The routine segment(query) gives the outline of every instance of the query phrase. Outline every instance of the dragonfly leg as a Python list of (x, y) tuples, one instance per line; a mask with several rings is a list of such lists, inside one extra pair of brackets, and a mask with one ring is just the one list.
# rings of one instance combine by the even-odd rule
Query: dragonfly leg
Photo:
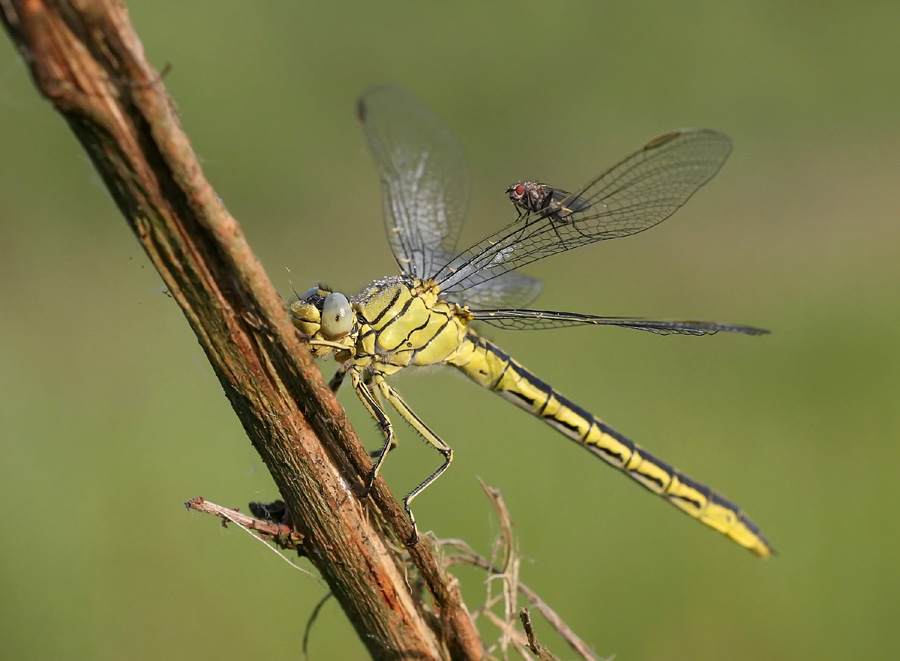
[[(361, 378), (354, 370), (351, 374), (351, 380), (359, 398), (376, 421), (384, 435), (390, 434), (385, 447), (368, 452), (372, 459), (380, 459), (385, 452), (395, 449), (398, 444), (383, 409), (382, 405), (377, 402), (371, 390), (372, 376), (369, 372), (364, 372)], [(329, 383), (332, 392), (336, 393), (344, 379), (348, 370), (346, 366), (340, 365)], [(367, 495), (374, 481), (374, 476), (369, 481), (364, 494)], [(383, 459), (381, 459), (376, 466), (377, 471)], [(381, 419), (387, 420), (387, 431), (384, 423)], [(360, 386), (364, 388), (366, 392), (360, 392)], [(374, 409), (370, 407), (370, 403), (374, 405)], [(376, 409), (381, 415), (375, 414)], [(359, 387), (355, 384), (360, 383)]]
[(337, 350), (348, 350), (347, 346), (338, 342), (318, 339), (310, 339), (304, 337), (303, 340), (310, 346), (314, 347), (318, 346), (331, 348)]
[(339, 365), (335, 373), (329, 382), (329, 386), (333, 393), (337, 393), (340, 387), (343, 382), (347, 372), (347, 368), (343, 365)]
[(386, 382), (382, 376), (375, 374), (374, 381), (382, 395), (417, 432), (444, 457), (444, 463), (409, 494), (408, 494), (402, 503), (413, 528), (413, 533), (406, 545), (412, 546), (417, 543), (419, 538), (416, 522), (410, 506), (413, 499), (436, 480), (449, 466), (452, 461), (453, 455), (453, 449), (436, 435), (409, 407), (394, 389)]
[[(372, 372), (367, 371), (363, 373), (362, 379), (364, 384), (371, 390), (372, 383), (374, 378)], [(398, 445), (397, 435), (393, 434), (387, 447), (387, 451), (393, 451)], [(369, 452), (371, 458), (377, 459), (382, 455), (383, 449), (377, 449)], [(379, 406), (383, 410), (384, 406), (381, 398), (381, 394), (379, 390), (374, 390), (374, 395), (378, 398)]]
[(361, 497), (366, 497), (371, 491), (388, 451), (396, 445), (395, 435), (392, 424), (367, 383), (370, 379), (361, 376), (357, 369), (349, 368), (352, 384), (359, 399), (378, 425), (385, 439), (382, 449), (369, 454), (376, 458), (375, 464), (368, 478)]
[[(329, 382), (329, 386), (333, 393), (337, 393), (345, 378), (348, 368), (344, 365), (339, 365), (338, 368)], [(368, 371), (363, 373), (362, 379), (367, 386), (371, 386), (372, 380), (372, 376)]]

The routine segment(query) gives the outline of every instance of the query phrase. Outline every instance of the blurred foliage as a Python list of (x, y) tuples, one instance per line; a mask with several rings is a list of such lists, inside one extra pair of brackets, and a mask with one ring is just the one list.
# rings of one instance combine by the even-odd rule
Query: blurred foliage
[[(445, 371), (397, 379), (416, 411), (458, 451), (453, 468), (416, 503), (420, 526), (486, 550), (497, 528), (475, 476), (504, 491), (526, 558), (523, 577), (600, 653), (623, 659), (895, 658), (900, 496), (892, 484), (900, 459), (899, 169), (898, 3), (680, 3), (669, 11), (648, 3), (303, 3), (174, 2), (132, 3), (132, 17), (153, 63), (174, 65), (166, 81), (208, 174), (285, 295), (322, 279), (350, 291), (394, 269), (381, 228), (378, 183), (352, 112), (355, 97), (370, 84), (390, 80), (408, 86), (439, 112), (458, 135), (472, 164), (473, 197), (466, 239), (475, 239), (512, 217), (503, 188), (524, 177), (575, 187), (659, 133), (685, 125), (709, 126), (731, 134), (736, 149), (722, 173), (675, 217), (647, 234), (578, 251), (528, 269), (546, 280), (543, 307), (609, 314), (710, 318), (769, 326), (772, 337), (660, 338), (614, 328), (491, 335), (537, 373), (641, 443), (744, 505), (782, 554), (763, 563), (629, 483), (542, 424)], [(184, 322), (66, 126), (39, 97), (6, 38), (0, 40), (0, 414), (0, 498), (7, 504), (0, 540), (0, 654), (5, 658), (298, 658), (303, 624), (325, 589), (320, 582), (293, 571), (239, 531), (184, 512), (180, 502), (198, 494), (227, 506), (278, 497)], [(439, 459), (405, 429), (384, 473), (399, 495), (437, 465)], [(333, 601), (311, 633), (313, 658), (353, 658), (365, 652)], [(378, 435), (348, 390), (341, 398), (373, 447)], [(467, 603), (479, 604), (481, 576), (464, 575)], [(558, 654), (568, 652), (539, 627)]]

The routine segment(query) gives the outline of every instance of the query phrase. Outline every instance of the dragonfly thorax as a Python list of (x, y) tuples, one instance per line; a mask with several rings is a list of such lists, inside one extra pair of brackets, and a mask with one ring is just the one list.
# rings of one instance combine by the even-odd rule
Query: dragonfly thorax
[(403, 314), (408, 304), (409, 299), (419, 299), (426, 307), (431, 308), (440, 300), (440, 289), (432, 280), (422, 280), (405, 275), (387, 277), (373, 281), (358, 295), (352, 298), (353, 303), (367, 321), (376, 323), (380, 326), (398, 316)]

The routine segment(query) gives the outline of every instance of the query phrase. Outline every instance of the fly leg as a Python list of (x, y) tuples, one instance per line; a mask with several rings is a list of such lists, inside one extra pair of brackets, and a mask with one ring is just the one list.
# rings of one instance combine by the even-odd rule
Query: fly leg
[[(413, 534), (407, 542), (408, 546), (416, 545), (419, 538), (416, 522), (410, 506), (413, 499), (436, 480), (449, 466), (452, 461), (453, 455), (452, 448), (437, 436), (409, 407), (392, 387), (384, 380), (383, 376), (376, 374), (373, 379), (382, 395), (417, 432), (444, 457), (444, 462), (440, 467), (411, 492), (406, 497), (403, 501), (404, 508), (413, 528)], [(386, 443), (384, 453), (386, 454), (388, 447)], [(382, 455), (377, 466), (384, 459)]]
[(547, 206), (541, 212), (540, 219), (547, 218), (557, 238), (560, 245), (565, 245), (564, 239), (559, 230), (559, 226), (569, 224), (568, 218), (572, 215), (572, 211), (568, 208), (555, 201), (550, 201)]

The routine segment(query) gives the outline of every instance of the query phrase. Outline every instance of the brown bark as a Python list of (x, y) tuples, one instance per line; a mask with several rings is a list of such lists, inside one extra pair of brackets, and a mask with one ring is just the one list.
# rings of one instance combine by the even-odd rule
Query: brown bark
[[(195, 332), (247, 434), (273, 476), (303, 540), (303, 550), (323, 576), (374, 658), (481, 658), (483, 649), (468, 615), (425, 540), (407, 551), (402, 543), (412, 532), (397, 503), (380, 479), (368, 500), (361, 502), (351, 490), (372, 465), (304, 346), (298, 340), (283, 305), (236, 223), (205, 179), (158, 72), (148, 64), (123, 4), (116, 0), (0, 0), (0, 18), (32, 73), (37, 88), (64, 117), (106, 183), (110, 193)], [(427, 604), (409, 586), (405, 563), (411, 560), (432, 598)]]

